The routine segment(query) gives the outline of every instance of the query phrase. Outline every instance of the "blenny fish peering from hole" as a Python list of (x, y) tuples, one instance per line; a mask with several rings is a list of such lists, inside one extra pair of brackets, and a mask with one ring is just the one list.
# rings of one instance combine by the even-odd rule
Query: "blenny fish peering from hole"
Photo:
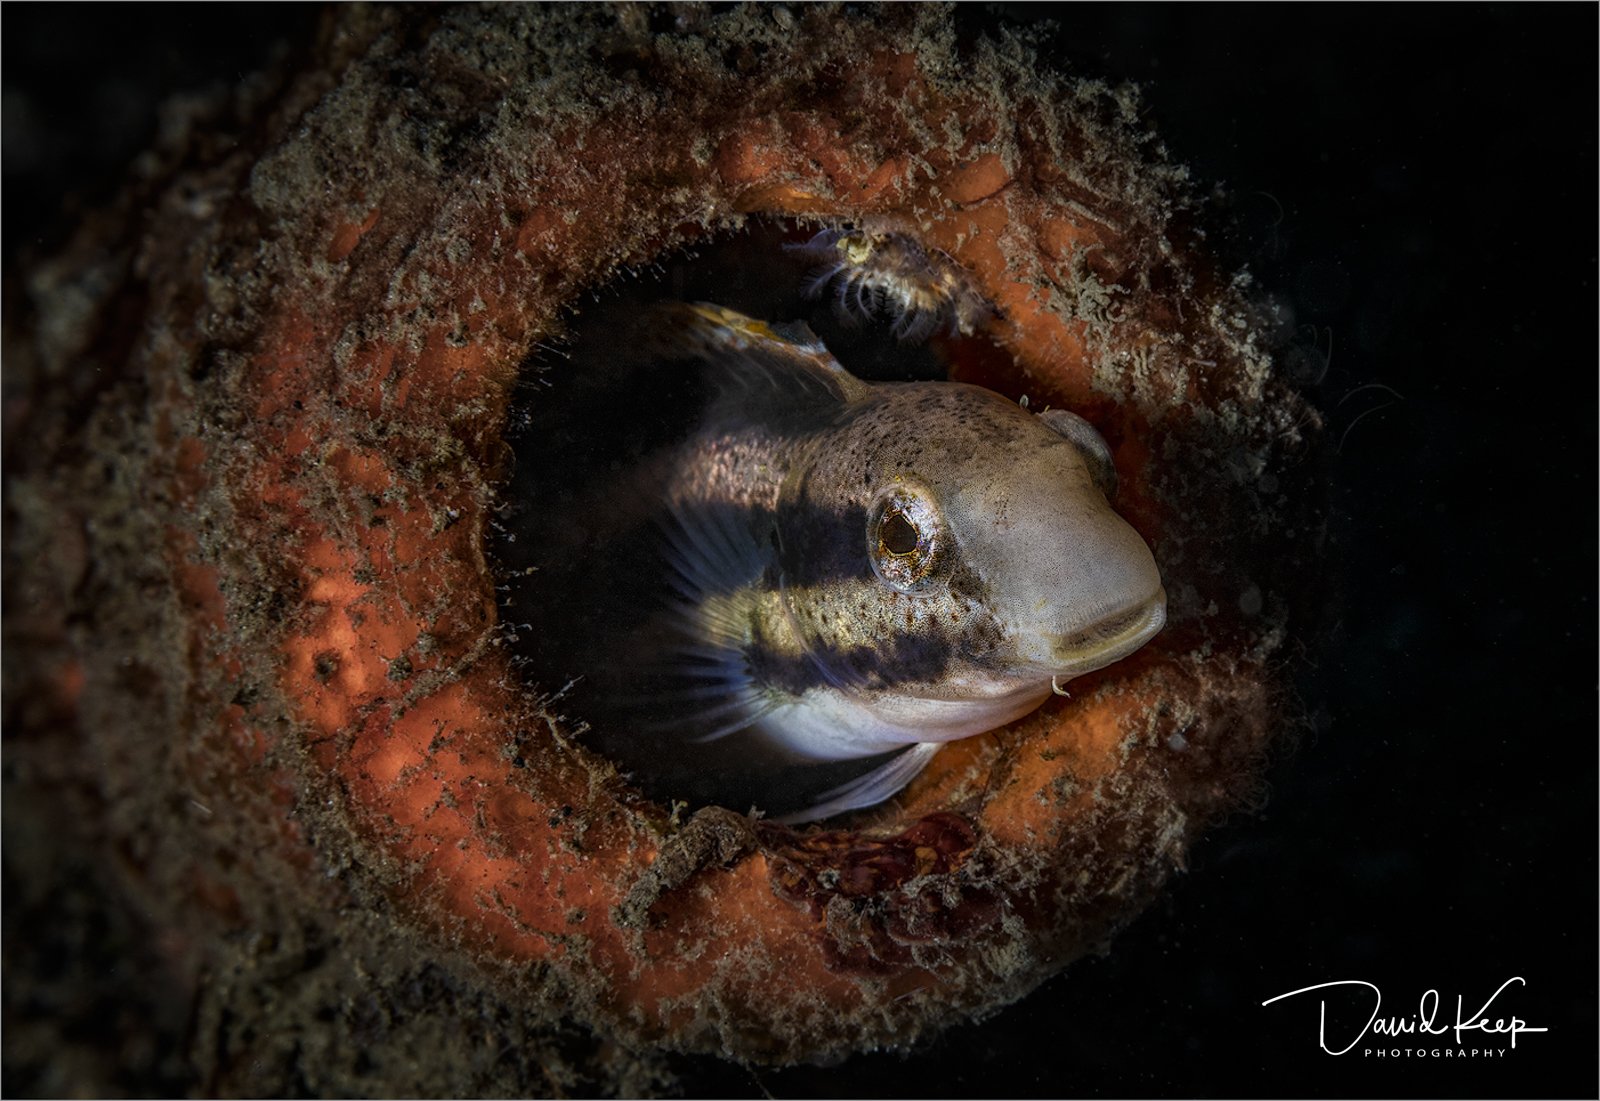
[[(1019, 36), (967, 36), (944, 5), (334, 7), (302, 70), (260, 85), (183, 148), (145, 160), (128, 196), (25, 282), (6, 352), (7, 473), (7, 623), (8, 791), (66, 790), (88, 859), (153, 925), (136, 939), (167, 955), (198, 1093), (639, 1093), (628, 1069), (663, 1048), (780, 1064), (912, 1043), (1019, 998), (1131, 919), (1179, 867), (1204, 827), (1255, 795), (1261, 759), (1283, 721), (1283, 658), (1315, 552), (1314, 415), (1279, 376), (1265, 347), (1269, 319), (1244, 280), (1219, 268), (1186, 177), (1144, 130), (1136, 95), (1053, 73)], [(934, 739), (921, 688), (1027, 670), (1010, 702), (940, 749), (892, 800), (798, 829), (741, 812), (822, 813), (836, 790), (886, 763), (875, 757), (747, 770), (762, 790), (710, 790), (740, 768), (695, 766), (761, 740), (731, 723), (878, 709), (855, 750)], [(1160, 593), (1144, 544), (1159, 564), (1167, 624), (1147, 645), (1028, 711), (1059, 680), (1152, 630)], [(650, 312), (662, 298), (703, 306), (673, 329)], [(419, 1060), (415, 1037), (471, 1037)], [(866, 649), (852, 632), (885, 623)]]
[[(606, 406), (574, 428), (529, 415), (523, 449), (557, 447), (578, 465), (535, 460), (508, 499), (499, 554), (514, 565), (508, 622), (555, 615), (578, 630), (527, 630), (529, 675), (538, 683), (574, 683), (572, 713), (593, 722), (587, 739), (662, 800), (755, 809), (799, 823), (875, 804), (903, 789), (945, 743), (996, 728), (1033, 710), (1069, 679), (1116, 662), (1148, 641), (1165, 622), (1165, 595), (1150, 549), (1106, 501), (1117, 483), (1109, 448), (1089, 423), (1065, 409), (1034, 413), (982, 387), (939, 381), (863, 381), (848, 371), (804, 321), (770, 324), (715, 304), (645, 305), (651, 287), (731, 284), (774, 233), (757, 229), (635, 285), (569, 341), (570, 372), (583, 374)], [(936, 265), (904, 234), (825, 231), (791, 254), (804, 261), (844, 240), (833, 262), (791, 294), (782, 267), (764, 272), (777, 285), (740, 294), (786, 316), (803, 311), (831, 279), (852, 290), (836, 341), (852, 359), (873, 348), (862, 370), (893, 374), (901, 358), (934, 332), (923, 320), (940, 316), (948, 336), (967, 328), (980, 300), (948, 257)], [(906, 374), (943, 359), (928, 351)]]

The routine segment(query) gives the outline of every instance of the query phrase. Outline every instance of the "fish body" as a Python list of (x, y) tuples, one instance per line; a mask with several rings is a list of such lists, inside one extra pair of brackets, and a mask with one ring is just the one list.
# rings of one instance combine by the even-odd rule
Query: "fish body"
[(1071, 414), (1036, 415), (989, 390), (955, 383), (869, 383), (853, 377), (804, 326), (772, 326), (719, 307), (700, 304), (674, 313), (674, 356), (707, 372), (711, 396), (697, 429), (661, 462), (659, 552), (667, 596), (662, 613), (635, 637), (635, 683), (647, 686), (652, 719), (625, 740), (621, 756), (660, 757), (662, 739), (692, 751), (696, 769), (762, 770), (764, 761), (787, 775), (842, 775), (816, 766), (863, 762), (844, 781), (806, 793), (787, 817), (803, 821), (882, 801), (904, 786), (944, 743), (992, 729), (1036, 709), (1061, 682), (1131, 654), (1163, 626), (1166, 604), (1159, 573), (1147, 544), (1106, 502), (1110, 456), (1091, 428)]

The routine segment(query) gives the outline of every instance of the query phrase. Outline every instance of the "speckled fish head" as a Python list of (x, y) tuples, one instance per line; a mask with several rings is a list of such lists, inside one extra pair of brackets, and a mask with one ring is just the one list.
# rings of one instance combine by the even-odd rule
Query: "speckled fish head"
[(890, 729), (914, 730), (921, 741), (947, 740), (978, 732), (1028, 712), (1064, 680), (1107, 665), (1143, 646), (1165, 622), (1165, 598), (1155, 560), (1141, 537), (1111, 508), (1104, 491), (1114, 483), (1108, 450), (1091, 427), (1070, 413), (1033, 414), (989, 390), (946, 382), (875, 385), (783, 491), (789, 505), (778, 512), (805, 522), (780, 525), (778, 563), (787, 611), (815, 666)]
[(1164, 593), (1150, 549), (1107, 502), (1115, 478), (1106, 445), (1085, 421), (1063, 410), (1037, 415), (986, 389), (951, 383), (867, 383), (849, 374), (805, 326), (769, 324), (702, 302), (679, 310), (665, 330), (714, 383), (704, 423), (678, 455), (666, 497), (669, 507), (664, 550), (675, 630), (667, 650), (669, 722), (692, 730), (694, 742), (763, 747), (805, 761), (841, 761), (906, 751), (815, 801), (801, 814), (812, 818), (881, 801), (905, 785), (942, 743), (987, 731), (1033, 710), (1063, 681), (1121, 659), (1152, 637), (1165, 621)]

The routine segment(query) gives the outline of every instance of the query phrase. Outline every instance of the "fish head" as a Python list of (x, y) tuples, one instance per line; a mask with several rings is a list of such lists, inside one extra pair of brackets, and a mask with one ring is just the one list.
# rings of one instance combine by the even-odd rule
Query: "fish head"
[[(1144, 540), (1107, 500), (1115, 479), (1108, 448), (1088, 423), (1069, 413), (1036, 414), (979, 387), (943, 383), (883, 385), (806, 472), (804, 491), (813, 500), (853, 498), (840, 534), (862, 564), (846, 597), (832, 599), (814, 586), (794, 587), (789, 608), (814, 662), (832, 672), (836, 687), (855, 690), (854, 703), (874, 715), (882, 734), (901, 729), (920, 741), (948, 740), (980, 732), (1029, 712), (1063, 682), (1130, 655), (1157, 633), (1165, 622), (1165, 596), (1155, 559)], [(788, 553), (785, 572), (805, 569)], [(814, 549), (797, 539), (791, 549), (803, 554)], [(875, 655), (869, 668), (851, 655)]]

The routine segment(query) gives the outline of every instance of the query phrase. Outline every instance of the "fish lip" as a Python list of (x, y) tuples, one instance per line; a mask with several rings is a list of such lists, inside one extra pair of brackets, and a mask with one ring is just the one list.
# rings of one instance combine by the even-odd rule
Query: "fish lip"
[(1060, 638), (1054, 645), (1055, 651), (1074, 654), (1063, 664), (1054, 662), (1050, 671), (1055, 680), (1063, 680), (1103, 668), (1137, 651), (1159, 632), (1166, 623), (1166, 593), (1159, 587), (1155, 594), (1125, 610), (1102, 618), (1091, 628)]
[(1058, 636), (1051, 648), (1057, 651), (1074, 645), (1083, 652), (1063, 664), (1060, 658), (1023, 660), (987, 689), (957, 693), (906, 690), (903, 695), (919, 700), (957, 702), (1016, 700), (1019, 706), (1017, 714), (1026, 713), (1048, 697), (1052, 688), (1069, 679), (1110, 665), (1136, 651), (1157, 634), (1166, 623), (1166, 593), (1159, 586), (1153, 595), (1130, 606), (1126, 610), (1101, 617), (1095, 626), (1072, 634)]

